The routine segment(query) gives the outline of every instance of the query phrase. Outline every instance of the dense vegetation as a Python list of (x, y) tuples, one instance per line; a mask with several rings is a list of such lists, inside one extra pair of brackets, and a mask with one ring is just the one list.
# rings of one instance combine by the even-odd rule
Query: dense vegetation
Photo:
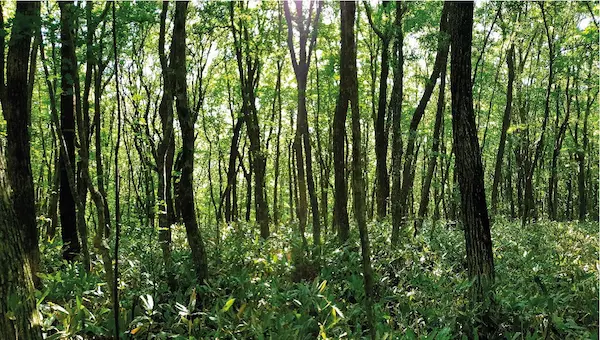
[(99, 2), (0, 2), (0, 106), (0, 339), (140, 338), (147, 339), (258, 338), (288, 339), (335, 338), (410, 339), (491, 338), (526, 339), (598, 338), (599, 224), (598, 5), (592, 2), (268, 2)]

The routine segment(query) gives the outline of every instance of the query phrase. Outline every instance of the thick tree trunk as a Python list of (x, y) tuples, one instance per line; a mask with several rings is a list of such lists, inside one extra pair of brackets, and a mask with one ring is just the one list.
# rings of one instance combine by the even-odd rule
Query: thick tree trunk
[(340, 76), (339, 93), (334, 115), (333, 128), (333, 148), (334, 164), (335, 196), (333, 216), (334, 220), (334, 229), (337, 231), (339, 240), (343, 243), (346, 242), (349, 236), (349, 224), (347, 207), (348, 197), (346, 170), (345, 146), (346, 124), (346, 118), (350, 100), (354, 90), (353, 85), (353, 71), (355, 71), (355, 58), (356, 53), (355, 49), (353, 29), (355, 13), (355, 6), (354, 2), (348, 2), (341, 5), (341, 39), (340, 62)]
[[(40, 21), (40, 3), (34, 2), (17, 2), (16, 9), (8, 51), (6, 66), (6, 87), (3, 91), (2, 103), (6, 125), (6, 131), (7, 143), (6, 147), (7, 165), (7, 177), (12, 188), (12, 201), (16, 219), (16, 225), (21, 231), (24, 243), (23, 248), (25, 252), (33, 273), (37, 272), (40, 259), (38, 241), (38, 232), (36, 220), (35, 197), (31, 164), (30, 142), (31, 110), (27, 95), (33, 79), (28, 79), (29, 63), (35, 64), (35, 54), (30, 61), (32, 39), (35, 35)], [(4, 49), (4, 43), (0, 46)], [(4, 83), (0, 84), (4, 89)], [(4, 72), (3, 68), (0, 72)]]
[(76, 214), (76, 193), (74, 189), (69, 186), (69, 176), (75, 177), (75, 131), (74, 90), (73, 86), (74, 78), (74, 65), (71, 65), (71, 57), (74, 53), (75, 47), (73, 41), (73, 4), (71, 1), (59, 2), (61, 13), (61, 125), (61, 131), (66, 148), (66, 155), (61, 152), (61, 170), (60, 203), (59, 205), (63, 244), (63, 257), (69, 261), (73, 261), (80, 252), (81, 248), (78, 236)]
[(474, 288), (475, 298), (480, 301), (487, 299), (490, 292), (490, 285), (494, 279), (494, 264), (492, 252), (492, 244), (488, 214), (486, 203), (483, 170), (473, 108), (471, 76), (471, 60), (473, 13), (474, 4), (471, 2), (449, 3), (449, 27), (451, 27), (451, 43), (452, 47), (451, 62), (451, 80), (453, 128), (455, 161), (455, 170), (457, 174), (460, 187), (462, 217), (464, 225), (468, 271), (470, 276), (475, 279)]
[[(7, 168), (4, 161), (4, 148), (0, 139), (0, 245), (0, 272), (2, 276), (0, 280), (0, 316), (0, 338), (7, 339), (42, 339), (40, 314), (35, 310), (34, 285), (33, 279), (34, 273), (30, 265), (29, 254), (25, 249), (28, 245), (25, 234), (27, 230), (17, 227), (20, 223), (13, 208), (14, 204), (9, 197), (10, 189), (10, 180), (6, 174)], [(19, 308), (15, 308), (9, 301), (19, 301)]]
[(172, 59), (174, 74), (176, 105), (177, 112), (181, 128), (182, 145), (181, 160), (181, 176), (179, 186), (178, 204), (186, 230), (188, 242), (192, 252), (192, 257), (198, 280), (203, 283), (208, 277), (208, 268), (207, 257), (203, 242), (196, 219), (193, 186), (194, 153), (195, 149), (194, 136), (194, 126), (197, 116), (188, 107), (186, 76), (186, 16), (188, 1), (176, 2), (172, 46)]

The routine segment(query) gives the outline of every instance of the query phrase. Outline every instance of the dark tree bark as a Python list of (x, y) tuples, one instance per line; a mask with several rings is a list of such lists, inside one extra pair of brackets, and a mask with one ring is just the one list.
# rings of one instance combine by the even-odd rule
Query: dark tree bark
[(237, 170), (237, 165), (236, 161), (238, 157), (238, 151), (241, 128), (242, 128), (244, 121), (244, 117), (240, 116), (237, 120), (233, 128), (229, 157), (227, 175), (227, 184), (223, 192), (223, 196), (225, 208), (225, 222), (231, 222), (236, 220), (237, 203), (235, 204), (237, 195), (236, 190), (237, 178), (236, 180)]
[[(390, 191), (389, 175), (387, 169), (388, 134), (385, 124), (386, 120), (387, 94), (387, 87), (390, 63), (389, 58), (389, 47), (393, 37), (393, 32), (389, 24), (383, 31), (377, 28), (372, 19), (370, 6), (365, 3), (365, 7), (369, 23), (374, 31), (381, 41), (381, 68), (379, 82), (379, 92), (374, 130), (375, 138), (376, 168), (376, 184), (377, 216), (379, 219), (384, 218), (387, 214), (387, 208)], [(383, 5), (384, 9), (390, 4), (384, 1)]]
[[(575, 158), (577, 162), (578, 169), (577, 176), (578, 208), (578, 219), (582, 221), (586, 219), (587, 211), (586, 180), (586, 152), (588, 152), (589, 139), (588, 134), (588, 123), (592, 105), (599, 93), (591, 94), (591, 88), (588, 86), (586, 90), (586, 102), (585, 102), (583, 122), (581, 129), (581, 142), (579, 139), (579, 124), (581, 117), (581, 108), (582, 104), (579, 98), (578, 91), (575, 91), (575, 101), (577, 113), (577, 117), (575, 131), (573, 138), (576, 146)], [(589, 68), (588, 78), (592, 78), (591, 71), (592, 66), (590, 63)], [(575, 89), (580, 88), (577, 77), (575, 80)]]
[(247, 27), (240, 21), (237, 28), (234, 17), (234, 10), (235, 6), (234, 2), (230, 2), (230, 13), (231, 27), (234, 39), (234, 44), (241, 86), (242, 104), (242, 111), (246, 120), (247, 133), (250, 143), (251, 168), (254, 173), (254, 198), (256, 206), (256, 220), (260, 227), (261, 238), (266, 239), (269, 235), (269, 216), (266, 198), (265, 176), (266, 170), (266, 155), (262, 147), (261, 136), (258, 117), (258, 112), (256, 105), (255, 91), (259, 81), (261, 64), (259, 56), (250, 52), (250, 35)]
[[(174, 138), (173, 123), (174, 116), (173, 109), (173, 74), (171, 66), (168, 63), (165, 51), (166, 23), (169, 5), (168, 0), (162, 3), (162, 9), (160, 19), (160, 28), (158, 48), (163, 80), (163, 92), (158, 111), (160, 117), (162, 132), (161, 138), (158, 144), (155, 157), (158, 175), (158, 188), (157, 197), (159, 204), (158, 215), (159, 235), (159, 241), (163, 255), (163, 260), (167, 273), (171, 272), (173, 265), (171, 253), (171, 226), (175, 221), (175, 217), (173, 197), (172, 176), (175, 142)], [(168, 273), (171, 283), (173, 283), (173, 279)]]
[(61, 13), (61, 122), (61, 132), (66, 148), (66, 155), (61, 152), (61, 172), (60, 201), (59, 205), (63, 244), (63, 257), (69, 261), (73, 261), (80, 252), (81, 247), (78, 236), (76, 213), (76, 189), (69, 186), (69, 176), (75, 177), (75, 132), (74, 83), (75, 75), (71, 57), (75, 52), (75, 46), (73, 40), (74, 22), (73, 5), (72, 1), (59, 2)]
[(498, 193), (498, 189), (500, 182), (503, 161), (508, 129), (510, 125), (513, 94), (513, 86), (515, 78), (514, 55), (514, 44), (511, 44), (506, 57), (506, 61), (508, 69), (508, 78), (506, 100), (505, 110), (503, 116), (501, 132), (499, 144), (496, 157), (492, 189), (492, 214), (495, 215), (497, 211)]
[(181, 128), (182, 145), (181, 158), (181, 176), (178, 188), (178, 205), (186, 230), (189, 245), (192, 252), (192, 257), (198, 280), (203, 283), (208, 277), (208, 268), (207, 257), (203, 242), (196, 219), (193, 185), (194, 152), (195, 148), (194, 137), (194, 126), (198, 114), (191, 111), (188, 105), (186, 74), (186, 18), (188, 1), (176, 2), (172, 45), (171, 48), (172, 52), (173, 74), (175, 87), (174, 92), (178, 117)]
[[(313, 232), (313, 241), (318, 253), (320, 252), (321, 235), (319, 211), (312, 166), (312, 154), (309, 134), (306, 101), (307, 78), (312, 54), (316, 40), (321, 11), (323, 4), (320, 0), (316, 2), (317, 8), (313, 14), (314, 1), (310, 1), (308, 21), (303, 16), (303, 1), (295, 1), (296, 9), (295, 17), (292, 16), (289, 6), (289, 0), (285, 0), (284, 9), (288, 30), (288, 37), (287, 42), (296, 79), (297, 85), (298, 112), (297, 119), (296, 134), (294, 143), (296, 155), (297, 177), (299, 196), (297, 213), (301, 232), (305, 229), (308, 209), (306, 195), (307, 188), (309, 193), (312, 212)], [(296, 55), (294, 43), (294, 20), (299, 33), (299, 56)]]
[[(436, 56), (432, 72), (427, 82), (422, 96), (417, 107), (414, 112), (410, 123), (406, 151), (404, 154), (404, 162), (402, 174), (402, 184), (399, 197), (400, 211), (400, 219), (399, 226), (406, 222), (409, 212), (409, 208), (408, 196), (412, 191), (415, 173), (412, 169), (416, 163), (416, 159), (415, 145), (417, 138), (417, 130), (440, 74), (446, 66), (449, 47), (448, 38), (448, 3), (444, 3), (440, 20), (440, 26)], [(393, 229), (392, 243), (398, 242), (398, 238), (399, 230)]]
[[(30, 264), (29, 255), (26, 249), (28, 242), (25, 235), (26, 230), (19, 227), (20, 222), (13, 209), (14, 205), (10, 197), (11, 188), (4, 159), (4, 148), (0, 139), (0, 245), (0, 272), (2, 276), (0, 280), (0, 316), (0, 337), (4, 339), (42, 339), (41, 328), (41, 321), (38, 314), (35, 310), (34, 285), (33, 278), (34, 274)], [(18, 307), (9, 305), (9, 301), (20, 301)]]
[[(346, 242), (349, 237), (349, 224), (347, 207), (348, 195), (345, 158), (346, 119), (350, 101), (356, 99), (353, 96), (355, 90), (354, 86), (356, 67), (356, 50), (354, 34), (354, 24), (356, 7), (354, 2), (345, 2), (341, 4), (341, 38), (340, 61), (340, 78), (338, 99), (335, 110), (333, 125), (333, 142), (335, 193), (333, 214), (334, 228), (338, 232), (338, 237), (342, 243)], [(358, 104), (352, 103), (353, 107)]]
[[(114, 60), (114, 66), (117, 109), (117, 138), (115, 148), (114, 168), (115, 184), (115, 235), (114, 258), (114, 275), (112, 288), (113, 292), (112, 296), (113, 308), (113, 313), (115, 329), (115, 336), (118, 340), (120, 336), (119, 315), (120, 308), (119, 297), (118, 283), (119, 277), (119, 257), (120, 235), (121, 222), (120, 189), (120, 179), (119, 154), (122, 130), (121, 120), (122, 121), (121, 107), (120, 90), (119, 85), (120, 81), (119, 76), (119, 57), (117, 41), (116, 2), (112, 2), (112, 40)], [(97, 202), (101, 202), (102, 198), (97, 194)], [(132, 191), (128, 189), (128, 194)], [(128, 197), (127, 201), (131, 201)]]
[(550, 101), (552, 86), (554, 79), (554, 54), (553, 32), (551, 32), (546, 17), (543, 3), (539, 3), (545, 28), (548, 46), (549, 60), (549, 71), (548, 82), (544, 107), (544, 113), (540, 136), (536, 142), (533, 154), (530, 160), (526, 160), (524, 183), (524, 207), (522, 219), (524, 225), (532, 217), (537, 218), (537, 210), (535, 206), (534, 187), (533, 181), (538, 162), (542, 154), (545, 138), (547, 123), (549, 119), (550, 107)]
[(366, 219), (366, 191), (364, 177), (364, 168), (362, 150), (360, 118), (358, 96), (358, 83), (356, 61), (357, 54), (354, 30), (356, 3), (352, 1), (340, 2), (341, 14), (341, 48), (340, 61), (345, 79), (344, 87), (340, 81), (340, 100), (337, 106), (344, 105), (347, 110), (348, 100), (351, 104), (352, 116), (352, 187), (354, 215), (359, 230), (360, 238), (363, 274), (365, 290), (365, 305), (369, 332), (371, 339), (376, 339), (376, 331), (373, 313), (372, 301), (374, 289), (373, 277), (370, 259), (370, 247)]
[(436, 167), (440, 142), (440, 138), (443, 122), (443, 118), (445, 106), (446, 65), (444, 65), (440, 77), (441, 78), (438, 99), (436, 115), (434, 125), (433, 137), (431, 153), (425, 176), (423, 178), (423, 184), (421, 190), (421, 199), (419, 205), (418, 215), (415, 221), (415, 235), (421, 227), (424, 218), (427, 213), (429, 202), (429, 196), (430, 188)]
[(556, 91), (557, 98), (556, 103), (555, 138), (550, 169), (551, 173), (549, 181), (548, 192), (548, 210), (549, 218), (555, 221), (557, 217), (558, 185), (558, 160), (566, 132), (570, 115), (571, 98), (569, 90), (570, 84), (570, 79), (567, 74), (567, 78), (565, 92), (566, 106), (565, 115), (561, 124), (558, 127), (559, 115), (559, 91)]
[[(36, 219), (35, 199), (30, 148), (31, 109), (28, 98), (29, 89), (35, 79), (28, 77), (29, 64), (35, 64), (35, 55), (32, 50), (31, 42), (40, 26), (40, 2), (17, 2), (16, 10), (9, 42), (6, 66), (6, 87), (2, 81), (1, 97), (3, 110), (6, 121), (6, 131), (7, 143), (6, 147), (7, 165), (7, 178), (13, 190), (11, 199), (16, 218), (16, 226), (21, 231), (24, 242), (23, 249), (30, 264), (32, 273), (37, 272), (40, 260)], [(0, 45), (4, 50), (3, 41)], [(4, 68), (0, 72), (4, 75)], [(2, 60), (5, 55), (2, 51)]]
[(394, 80), (390, 103), (390, 109), (392, 117), (392, 159), (391, 178), (392, 182), (391, 199), (391, 209), (393, 234), (392, 239), (397, 239), (402, 222), (402, 216), (400, 200), (401, 184), (402, 179), (401, 166), (403, 150), (402, 137), (402, 126), (401, 126), (404, 83), (404, 52), (403, 48), (404, 42), (404, 35), (402, 21), (406, 6), (401, 2), (397, 2), (395, 22), (396, 30), (396, 36), (394, 44)]
[(473, 13), (474, 4), (470, 2), (454, 2), (449, 4), (449, 27), (451, 27), (451, 44), (452, 48), (451, 59), (452, 119), (455, 160), (455, 169), (457, 173), (461, 196), (461, 208), (465, 234), (468, 272), (470, 277), (474, 278), (474, 292), (477, 300), (487, 299), (487, 294), (491, 293), (490, 286), (494, 279), (494, 264), (492, 252), (492, 244), (488, 214), (486, 203), (483, 170), (473, 108), (473, 103), (471, 77), (471, 60)]

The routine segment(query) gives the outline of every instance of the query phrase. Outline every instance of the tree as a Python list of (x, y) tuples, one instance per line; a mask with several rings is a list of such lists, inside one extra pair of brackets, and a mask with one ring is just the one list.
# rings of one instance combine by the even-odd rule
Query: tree
[[(412, 169), (416, 166), (417, 157), (416, 156), (415, 146), (417, 134), (417, 129), (424, 114), (427, 105), (430, 99), (437, 81), (442, 71), (446, 66), (449, 44), (447, 37), (448, 27), (447, 19), (448, 3), (444, 3), (440, 20), (438, 42), (436, 56), (433, 69), (431, 75), (426, 84), (421, 99), (412, 116), (409, 128), (409, 132), (402, 175), (402, 185), (399, 197), (400, 211), (401, 221), (405, 221), (409, 212), (408, 197), (412, 190), (415, 174)], [(393, 230), (392, 243), (398, 242), (398, 229)], [(394, 228), (398, 226), (394, 224)], [(415, 235), (417, 231), (415, 228)]]
[[(387, 207), (389, 196), (389, 178), (387, 168), (388, 135), (386, 127), (387, 86), (389, 70), (389, 46), (394, 36), (393, 33), (392, 25), (386, 24), (383, 30), (377, 27), (373, 20), (370, 6), (365, 1), (365, 7), (370, 26), (381, 41), (381, 66), (379, 88), (379, 95), (377, 105), (377, 112), (375, 118), (375, 128), (376, 174), (376, 181), (377, 215), (379, 219), (384, 218), (387, 214)], [(383, 9), (384, 13), (390, 7), (388, 1), (383, 1)]]
[(181, 175), (178, 187), (178, 204), (186, 230), (189, 245), (192, 252), (192, 257), (198, 280), (202, 282), (208, 278), (208, 270), (207, 257), (203, 240), (198, 227), (195, 212), (195, 206), (193, 189), (194, 185), (193, 179), (195, 143), (194, 126), (197, 119), (197, 112), (192, 112), (188, 105), (186, 70), (186, 18), (188, 1), (176, 2), (172, 46), (172, 54), (174, 89), (174, 96), (176, 100), (176, 109), (181, 129), (182, 147), (179, 160)]
[[(311, 57), (315, 45), (322, 6), (322, 1), (310, 1), (307, 20), (304, 17), (303, 7), (304, 1), (295, 1), (296, 7), (295, 19), (292, 15), (289, 6), (289, 0), (285, 0), (284, 8), (288, 29), (288, 46), (297, 84), (297, 91), (298, 109), (296, 132), (294, 144), (296, 159), (299, 198), (297, 211), (301, 235), (305, 231), (307, 212), (306, 192), (307, 186), (311, 202), (313, 229), (313, 240), (317, 250), (320, 246), (320, 225), (319, 212), (312, 167), (312, 156), (306, 105), (306, 94), (307, 80)], [(300, 33), (298, 50), (298, 56), (296, 53), (293, 36), (294, 24)], [(312, 13), (315, 2), (317, 7), (316, 13)], [(304, 168), (306, 163), (306, 173)]]
[[(354, 216), (359, 230), (360, 238), (362, 265), (365, 293), (365, 305), (369, 330), (371, 339), (376, 339), (376, 331), (372, 303), (374, 292), (374, 285), (371, 265), (369, 237), (366, 220), (366, 194), (365, 187), (361, 138), (361, 128), (358, 97), (358, 80), (356, 62), (357, 52), (354, 31), (356, 4), (353, 0), (340, 3), (341, 17), (341, 36), (340, 65), (343, 65), (340, 71), (340, 99), (336, 110), (348, 109), (348, 100), (351, 104), (352, 118), (352, 181)], [(341, 79), (346, 79), (342, 84)]]
[(35, 302), (33, 277), (34, 273), (30, 264), (29, 255), (25, 250), (29, 242), (25, 238), (26, 230), (17, 226), (21, 223), (14, 212), (14, 205), (10, 197), (11, 187), (6, 171), (9, 166), (5, 165), (3, 141), (0, 140), (0, 245), (0, 271), (2, 275), (0, 282), (0, 293), (3, 298), (0, 301), (0, 337), (7, 339), (25, 338), (30, 339), (42, 339), (41, 328), (41, 321), (39, 315), (35, 310)]
[(452, 120), (455, 160), (455, 169), (457, 173), (460, 190), (462, 219), (464, 226), (468, 270), (470, 277), (474, 278), (474, 294), (477, 300), (486, 299), (494, 279), (494, 264), (492, 252), (492, 244), (489, 219), (486, 202), (482, 162), (474, 116), (471, 77), (471, 59), (473, 16), (473, 2), (455, 2), (449, 4), (449, 25), (451, 32), (451, 72)]
[(498, 188), (500, 181), (502, 167), (503, 163), (504, 153), (507, 136), (507, 132), (510, 125), (513, 93), (513, 85), (515, 77), (514, 56), (514, 44), (511, 45), (507, 53), (506, 61), (508, 69), (508, 78), (506, 100), (505, 110), (503, 115), (500, 139), (495, 163), (492, 190), (492, 211), (494, 215), (497, 210)]
[[(346, 133), (346, 118), (350, 100), (358, 100), (358, 98), (353, 97), (355, 89), (354, 84), (356, 73), (356, 50), (354, 34), (355, 4), (352, 0), (351, 2), (341, 3), (341, 38), (340, 61), (340, 77), (339, 94), (334, 114), (333, 129), (334, 176), (335, 190), (333, 216), (333, 224), (339, 238), (342, 243), (346, 242), (349, 237), (349, 224), (347, 207), (348, 195), (346, 173), (345, 141)], [(352, 102), (352, 108), (358, 108), (358, 103)]]
[[(251, 167), (254, 172), (255, 187), (256, 219), (260, 227), (261, 238), (266, 239), (269, 235), (269, 217), (268, 208), (266, 200), (265, 180), (266, 164), (266, 156), (261, 144), (261, 136), (259, 124), (258, 113), (256, 106), (255, 93), (260, 75), (260, 68), (261, 62), (259, 57), (256, 52), (252, 53), (250, 49), (250, 37), (248, 29), (241, 19), (237, 28), (234, 19), (234, 3), (230, 1), (230, 13), (231, 27), (234, 40), (234, 45), (238, 68), (241, 86), (242, 102), (242, 110), (246, 123), (248, 136), (250, 141)], [(243, 6), (243, 2), (238, 3)]]
[(63, 257), (72, 262), (76, 255), (80, 253), (81, 247), (78, 236), (76, 214), (76, 191), (70, 185), (69, 177), (73, 178), (71, 181), (74, 185), (75, 163), (75, 109), (74, 105), (75, 97), (74, 87), (75, 71), (75, 65), (72, 65), (72, 57), (75, 53), (74, 48), (73, 35), (74, 25), (73, 2), (66, 1), (59, 3), (61, 14), (61, 90), (60, 110), (61, 116), (60, 129), (67, 153), (61, 153), (61, 159), (60, 204), (59, 204), (62, 235), (64, 246)]
[(402, 140), (402, 107), (404, 99), (404, 64), (405, 60), (404, 53), (404, 38), (403, 17), (406, 11), (406, 6), (401, 2), (397, 2), (395, 22), (396, 30), (396, 38), (394, 42), (394, 80), (390, 104), (390, 109), (392, 117), (392, 157), (391, 178), (392, 182), (391, 199), (392, 229), (397, 232), (392, 238), (397, 238), (397, 234), (400, 229), (403, 222), (402, 209), (400, 202), (401, 189), (402, 183), (401, 166), (403, 149)]
[(419, 205), (418, 215), (415, 221), (415, 234), (417, 233), (421, 226), (428, 209), (430, 188), (437, 163), (438, 154), (440, 145), (440, 136), (442, 132), (442, 127), (444, 119), (445, 102), (446, 70), (446, 65), (443, 66), (440, 77), (440, 83), (437, 107), (435, 119), (431, 152), (425, 176), (423, 179), (423, 183), (421, 191), (421, 199)]
[[(173, 167), (175, 146), (173, 124), (173, 73), (165, 52), (166, 28), (166, 23), (169, 5), (168, 1), (162, 2), (162, 9), (160, 17), (160, 29), (158, 47), (158, 51), (162, 73), (163, 81), (163, 92), (159, 106), (158, 111), (161, 123), (161, 138), (157, 146), (155, 155), (158, 177), (158, 191), (157, 195), (159, 206), (158, 212), (159, 234), (159, 240), (163, 255), (163, 261), (168, 272), (172, 268), (171, 245), (171, 226), (175, 221), (174, 204), (172, 190), (172, 173)], [(171, 56), (171, 64), (174, 60)], [(171, 48), (171, 54), (174, 52)]]
[[(33, 178), (31, 163), (30, 146), (31, 112), (29, 88), (34, 82), (33, 76), (29, 75), (29, 66), (35, 68), (36, 46), (31, 45), (32, 40), (39, 28), (40, 20), (40, 4), (35, 2), (19, 2), (16, 7), (6, 63), (6, 85), (4, 85), (4, 69), (0, 70), (0, 98), (6, 123), (6, 136), (7, 176), (12, 188), (12, 201), (17, 220), (17, 228), (21, 229), (24, 240), (24, 248), (33, 273), (37, 272), (40, 261)], [(0, 46), (2, 50), (0, 56), (4, 67), (4, 42)], [(3, 27), (3, 17), (0, 21)]]

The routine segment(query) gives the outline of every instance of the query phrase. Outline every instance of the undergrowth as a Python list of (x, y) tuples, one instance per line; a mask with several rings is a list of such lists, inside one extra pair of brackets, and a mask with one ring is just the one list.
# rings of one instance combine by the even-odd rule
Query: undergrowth
[[(202, 286), (194, 279), (183, 227), (177, 226), (174, 231), (173, 268), (169, 268), (177, 286), (169, 287), (161, 253), (153, 233), (150, 238), (145, 230), (125, 226), (120, 261), (120, 311), (123, 333), (138, 339), (279, 339), (356, 338), (367, 337), (364, 307), (364, 293), (357, 231), (351, 236), (351, 242), (341, 248), (333, 234), (328, 234), (319, 261), (302, 253), (296, 224), (278, 226), (270, 240), (260, 241), (256, 227), (242, 224), (222, 228), (220, 242), (208, 235), (211, 278)], [(569, 338), (598, 338), (598, 223), (566, 223), (545, 221), (523, 227), (518, 222), (499, 220), (492, 227), (496, 271), (495, 300), (491, 321), (495, 336), (508, 339)], [(463, 233), (456, 225), (440, 223), (426, 225), (415, 238), (408, 229), (397, 248), (390, 247), (390, 224), (385, 222), (370, 224), (373, 269), (376, 281), (374, 306), (378, 339), (435, 339), (470, 338), (477, 336), (478, 306), (469, 303)], [(108, 288), (103, 279), (103, 268), (99, 258), (94, 258), (92, 271), (86, 274), (80, 267), (61, 261), (60, 241), (45, 241), (42, 246), (44, 274), (40, 274), (44, 288), (36, 293), (38, 309), (42, 316), (44, 334), (49, 339), (76, 338), (109, 338), (115, 333)]]

